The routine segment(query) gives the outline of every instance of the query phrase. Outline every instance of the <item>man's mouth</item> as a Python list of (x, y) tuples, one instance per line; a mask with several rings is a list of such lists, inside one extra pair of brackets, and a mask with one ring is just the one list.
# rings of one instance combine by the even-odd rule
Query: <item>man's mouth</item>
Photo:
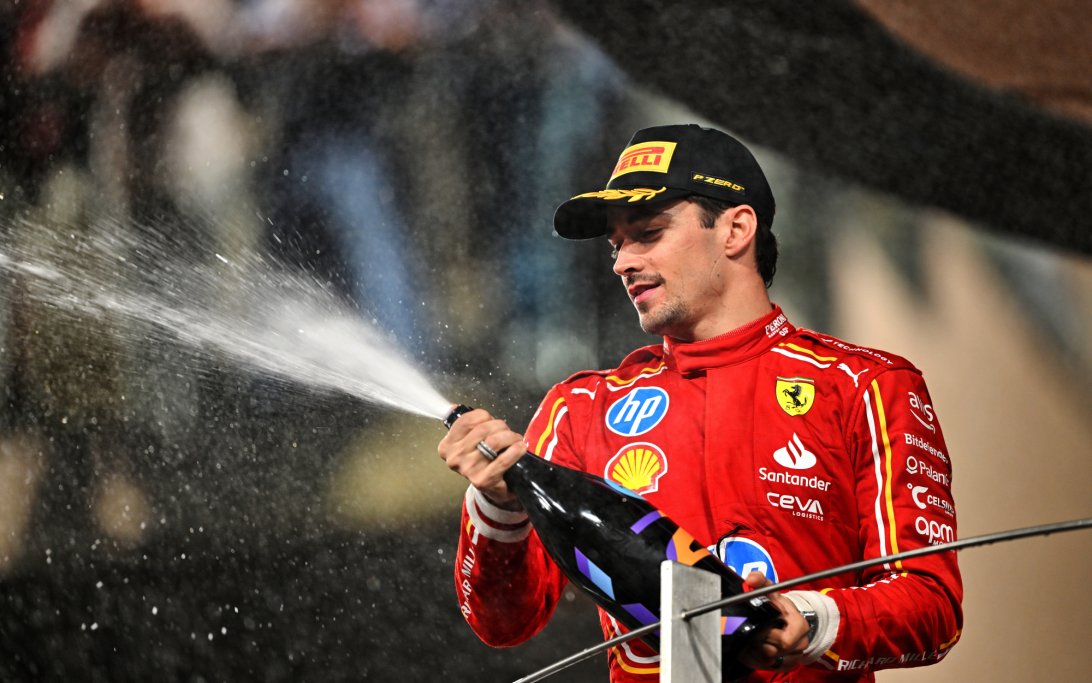
[(627, 288), (628, 293), (635, 306), (648, 299), (656, 289), (658, 289), (661, 283), (657, 281), (653, 282), (637, 282), (629, 284)]

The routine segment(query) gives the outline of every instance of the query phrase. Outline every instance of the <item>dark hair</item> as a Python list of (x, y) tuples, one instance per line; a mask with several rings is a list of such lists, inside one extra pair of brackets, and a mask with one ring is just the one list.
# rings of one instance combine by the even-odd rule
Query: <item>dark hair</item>
[[(778, 255), (778, 244), (770, 224), (759, 221), (755, 237), (755, 254), (757, 269), (759, 274), (768, 289), (771, 285), (775, 274)], [(712, 228), (719, 216), (727, 209), (737, 205), (727, 201), (715, 199), (699, 195), (691, 195), (688, 199), (698, 205), (702, 210), (701, 222), (703, 227)]]

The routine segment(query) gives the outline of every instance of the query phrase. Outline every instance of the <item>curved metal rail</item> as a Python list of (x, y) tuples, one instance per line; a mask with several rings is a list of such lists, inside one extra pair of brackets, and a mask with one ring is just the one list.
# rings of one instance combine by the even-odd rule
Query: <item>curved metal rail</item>
[[(1092, 528), (1092, 518), (1074, 520), (986, 534), (939, 545), (925, 547), (848, 564), (799, 577), (706, 604), (683, 612), (682, 619), (688, 620), (714, 610), (749, 600), (754, 597), (780, 591), (802, 584), (891, 562), (950, 551), (955, 551), (1025, 538)], [(583, 650), (514, 682), (517, 683), (532, 683), (540, 681), (582, 661), (618, 645), (656, 630), (662, 625), (658, 621), (641, 627)]]

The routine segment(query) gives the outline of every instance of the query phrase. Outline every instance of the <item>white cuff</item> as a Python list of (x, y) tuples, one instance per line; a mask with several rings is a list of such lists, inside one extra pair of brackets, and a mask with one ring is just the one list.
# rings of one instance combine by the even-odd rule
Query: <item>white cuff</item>
[(506, 510), (497, 506), (488, 500), (483, 493), (471, 485), (467, 489), (465, 504), (470, 521), (481, 535), (492, 540), (504, 542), (520, 542), (530, 535), (531, 526), (527, 512)]
[(828, 596), (815, 591), (790, 591), (782, 594), (787, 598), (801, 611), (808, 610), (813, 611), (817, 618), (817, 627), (815, 636), (802, 655), (802, 663), (807, 664), (815, 662), (827, 652), (833, 644), (838, 633), (840, 618), (840, 614), (834, 600)]

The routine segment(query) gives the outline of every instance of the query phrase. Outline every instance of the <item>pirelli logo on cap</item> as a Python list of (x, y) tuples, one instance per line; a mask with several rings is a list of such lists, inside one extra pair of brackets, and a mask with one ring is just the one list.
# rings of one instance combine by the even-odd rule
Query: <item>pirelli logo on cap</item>
[(649, 141), (633, 145), (627, 148), (622, 152), (611, 176), (610, 181), (624, 174), (637, 171), (667, 173), (677, 143), (662, 141)]

